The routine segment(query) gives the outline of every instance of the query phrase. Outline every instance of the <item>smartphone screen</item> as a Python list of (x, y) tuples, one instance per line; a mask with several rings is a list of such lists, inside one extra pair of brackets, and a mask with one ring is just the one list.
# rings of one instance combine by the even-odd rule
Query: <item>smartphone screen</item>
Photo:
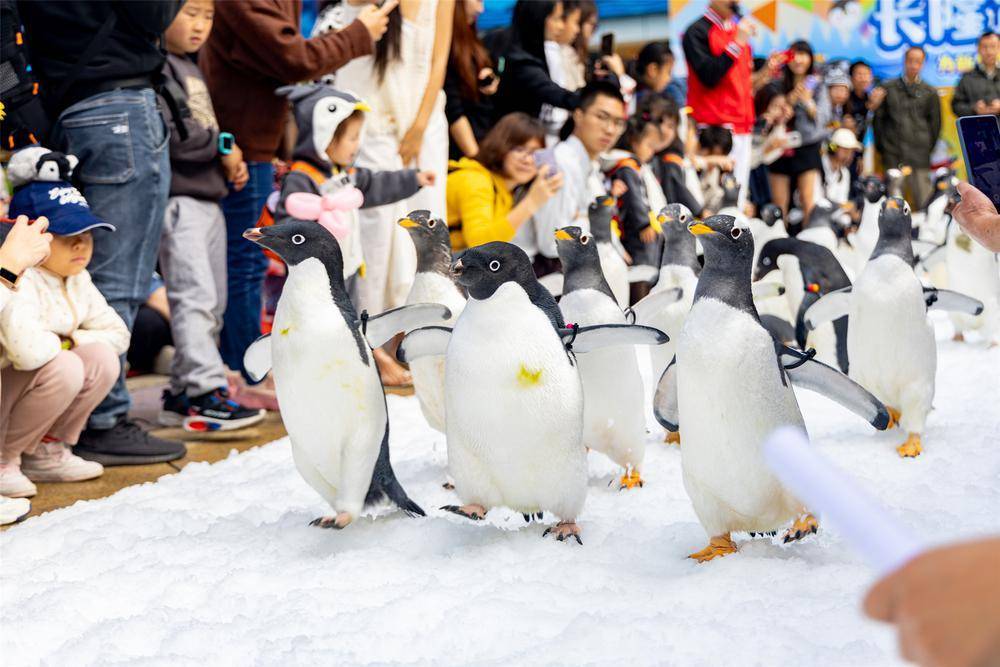
[(1000, 123), (995, 115), (960, 117), (957, 122), (959, 138), (969, 180), (975, 187), (988, 196), (995, 206), (1000, 207)]
[(543, 165), (549, 167), (547, 176), (550, 177), (558, 173), (559, 171), (552, 148), (548, 148), (535, 151), (533, 155), (536, 167), (540, 169)]
[(614, 33), (605, 33), (601, 38), (601, 56), (611, 56), (614, 52)]

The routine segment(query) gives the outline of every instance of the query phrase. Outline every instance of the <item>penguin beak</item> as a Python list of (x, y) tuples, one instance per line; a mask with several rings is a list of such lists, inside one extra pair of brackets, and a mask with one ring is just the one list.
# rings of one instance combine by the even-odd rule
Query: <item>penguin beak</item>
[(242, 236), (246, 239), (250, 241), (255, 243), (264, 236), (259, 228), (251, 228), (246, 230), (245, 230)]
[(912, 173), (912, 168), (908, 166), (903, 166), (900, 170), (902, 176), (907, 177), (911, 175)]
[(888, 199), (885, 203), (885, 209), (899, 209), (899, 203), (894, 199)]
[(700, 222), (696, 222), (689, 225), (688, 229), (690, 233), (696, 236), (717, 233), (712, 228), (705, 224)]
[(403, 218), (398, 221), (398, 223), (401, 227), (409, 229), (409, 228), (420, 227), (419, 223), (418, 223), (413, 220), (409, 218)]
[(601, 202), (603, 206), (607, 207), (611, 207), (613, 204), (613, 198), (611, 197), (605, 197)]
[(573, 237), (568, 233), (562, 229), (560, 229), (555, 232), (555, 238), (558, 240), (573, 240)]
[(365, 112), (369, 112), (373, 109), (366, 103), (362, 101), (358, 101), (354, 106), (354, 110)]
[(465, 268), (463, 264), (461, 259), (459, 259), (452, 265), (451, 269), (452, 273), (457, 276), (462, 274)]

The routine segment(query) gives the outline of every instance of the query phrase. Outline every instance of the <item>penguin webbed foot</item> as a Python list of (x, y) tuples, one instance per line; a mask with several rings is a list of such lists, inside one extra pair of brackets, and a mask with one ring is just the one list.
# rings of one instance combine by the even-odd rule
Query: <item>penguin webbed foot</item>
[(811, 514), (806, 513), (795, 520), (793, 524), (785, 534), (782, 541), (786, 544), (795, 541), (801, 540), (809, 535), (817, 533), (819, 524), (817, 518)]
[(897, 448), (897, 452), (901, 458), (914, 458), (918, 456), (922, 453), (922, 445), (920, 435), (915, 433), (910, 433), (904, 443)]
[(440, 509), (450, 512), (474, 521), (484, 520), (488, 509), (480, 505), (472, 504), (459, 506), (455, 505), (450, 505), (442, 506)]
[(536, 513), (522, 513), (522, 517), (526, 523), (530, 523), (532, 519), (536, 520), (541, 521), (543, 517), (543, 512), (538, 512)]
[(572, 541), (574, 538), (578, 544), (582, 546), (583, 544), (580, 534), (580, 528), (574, 521), (566, 521), (560, 522), (553, 526), (546, 528), (542, 535), (543, 538), (548, 536), (550, 533), (554, 535), (558, 541)]
[(888, 426), (887, 425), (886, 430), (892, 429), (898, 426), (901, 418), (901, 411), (895, 408), (888, 406), (886, 406), (887, 411), (889, 412), (890, 418)]
[(341, 512), (334, 516), (325, 516), (319, 517), (311, 521), (309, 525), (326, 529), (330, 529), (341, 530), (351, 523), (353, 518), (349, 513)]
[(737, 546), (732, 540), (729, 534), (716, 536), (711, 538), (708, 546), (700, 551), (690, 554), (688, 558), (693, 559), (701, 563), (707, 562), (718, 557), (722, 557), (737, 551)]
[(619, 480), (619, 491), (630, 489), (637, 487), (642, 488), (644, 483), (638, 471), (633, 468), (626, 468), (625, 472)]
[(672, 444), (676, 445), (680, 448), (681, 442), (681, 437), (679, 431), (667, 431), (664, 440), (665, 444)]

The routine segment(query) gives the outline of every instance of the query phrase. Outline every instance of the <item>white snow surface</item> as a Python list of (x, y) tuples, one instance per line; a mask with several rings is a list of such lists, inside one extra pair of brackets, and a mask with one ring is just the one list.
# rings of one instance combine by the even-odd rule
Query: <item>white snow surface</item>
[[(643, 489), (621, 492), (607, 484), (620, 473), (605, 457), (590, 453), (590, 491), (580, 521), (584, 546), (541, 538), (543, 527), (507, 510), (496, 510), (478, 524), (436, 509), (457, 499), (444, 488), (446, 453), (443, 437), (425, 424), (415, 398), (389, 397), (393, 464), (403, 486), (430, 515), (416, 520), (385, 508), (339, 532), (310, 527), (307, 522), (329, 510), (295, 471), (286, 439), (213, 464), (191, 464), (174, 476), (30, 519), (0, 535), (0, 651), (5, 665), (133, 664), (152, 665), (402, 665), (899, 665), (893, 632), (861, 616), (860, 603), (873, 575), (839, 535), (827, 530), (794, 545), (737, 535), (740, 553), (700, 565), (685, 557), (708, 543), (681, 485), (680, 450), (665, 445), (651, 415)], [(939, 351), (937, 394), (924, 437), (925, 454), (914, 460), (900, 460), (895, 451), (901, 432), (875, 433), (866, 423), (817, 394), (798, 392), (813, 443), (853, 476), (919, 536), (932, 544), (996, 532), (1000, 491), (1000, 349), (951, 342), (946, 318), (936, 317)]]

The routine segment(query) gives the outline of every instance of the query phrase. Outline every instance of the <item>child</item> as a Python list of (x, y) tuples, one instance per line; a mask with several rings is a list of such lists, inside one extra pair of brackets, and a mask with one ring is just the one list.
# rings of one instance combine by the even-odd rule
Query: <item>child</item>
[(693, 161), (699, 173), (704, 197), (704, 208), (703, 215), (708, 216), (718, 211), (721, 205), (723, 194), (720, 184), (721, 173), (725, 171), (732, 171), (734, 164), (732, 158), (728, 157), (732, 149), (732, 135), (729, 129), (719, 126), (707, 126), (698, 130), (698, 149)]
[(672, 72), (675, 60), (669, 41), (656, 41), (647, 43), (639, 52), (635, 62), (635, 75), (638, 82), (634, 99), (635, 108), (637, 112), (650, 97), (670, 97), (666, 90), (672, 79)]
[(862, 147), (853, 131), (845, 127), (841, 127), (833, 132), (831, 139), (825, 146), (821, 155), (822, 171), (822, 183), (817, 184), (817, 192), (850, 216), (853, 222), (860, 222), (860, 214), (853, 202), (856, 188), (853, 182), (850, 168)]
[[(702, 205), (699, 186), (697, 194), (689, 189), (686, 172), (687, 164), (684, 154), (684, 146), (678, 135), (678, 129), (680, 122), (680, 110), (674, 100), (659, 96), (650, 96), (645, 99), (640, 107), (639, 113), (648, 115), (659, 125), (661, 140), (656, 150), (656, 154), (650, 164), (650, 170), (662, 192), (665, 203), (679, 203), (684, 205), (699, 218), (701, 214)], [(655, 197), (651, 197), (651, 207), (657, 213), (660, 209), (654, 201)], [(648, 184), (647, 189), (653, 189)]]
[[(286, 95), (292, 102), (298, 137), (293, 152), (293, 162), (283, 181), (279, 198), (274, 209), (274, 223), (280, 224), (293, 218), (286, 209), (286, 201), (289, 195), (300, 192), (321, 195), (332, 194), (351, 185), (361, 191), (364, 199), (361, 208), (377, 207), (410, 198), (422, 187), (433, 185), (435, 181), (434, 172), (419, 172), (414, 169), (374, 172), (368, 169), (352, 166), (358, 153), (365, 112), (370, 108), (351, 93), (339, 91), (325, 84), (307, 84), (280, 88), (277, 92)], [(357, 280), (364, 277), (364, 260), (361, 245), (359, 219), (356, 210), (350, 210), (347, 235), (339, 241), (344, 258), (344, 278), (353, 301), (357, 301)], [(385, 383), (390, 385), (408, 383), (410, 375), (379, 347), (374, 354)]]
[(226, 225), (219, 202), (228, 194), (227, 180), (239, 191), (248, 180), (247, 167), (231, 134), (220, 131), (202, 74), (191, 57), (205, 42), (212, 28), (214, 8), (212, 0), (187, 0), (164, 35), (168, 55), (163, 69), (168, 93), (172, 99), (170, 150), (172, 177), (159, 254), (159, 264), (166, 287), (171, 317), (171, 329), (175, 348), (169, 388), (164, 390), (159, 422), (166, 426), (183, 426), (188, 430), (233, 430), (250, 426), (264, 419), (265, 411), (248, 409), (229, 399), (224, 363), (218, 351), (218, 338), (226, 305)]
[(48, 217), (48, 231), (53, 234), (50, 256), (37, 268), (26, 270), (17, 282), (17, 290), (0, 316), (0, 372), (3, 391), (0, 401), (0, 494), (11, 497), (31, 497), (37, 492), (33, 481), (48, 482), (80, 481), (99, 477), (103, 472), (102, 464), (84, 460), (71, 453), (92, 409), (104, 398), (120, 374), (119, 356), (128, 349), (129, 335), (127, 327), (94, 286), (86, 269), (93, 251), (92, 229), (105, 228), (114, 231), (114, 227), (93, 217), (83, 196), (66, 181), (37, 181), (19, 187), (11, 201), (11, 216)]

